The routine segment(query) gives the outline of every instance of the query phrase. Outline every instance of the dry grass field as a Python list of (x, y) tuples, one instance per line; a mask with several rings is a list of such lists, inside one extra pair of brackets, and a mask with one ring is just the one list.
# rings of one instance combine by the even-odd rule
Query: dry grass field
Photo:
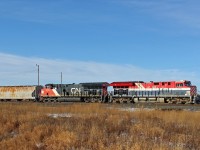
[(140, 109), (136, 111), (123, 111), (114, 107), (110, 108), (103, 104), (82, 104), (56, 105), (47, 105), (32, 103), (23, 103), (19, 104), (13, 103), (0, 103), (0, 150), (18, 149), (23, 150), (31, 149), (58, 150), (120, 150), (161, 150), (176, 149), (174, 150), (191, 149), (196, 150), (200, 149), (200, 112), (176, 111), (170, 111), (148, 110)]

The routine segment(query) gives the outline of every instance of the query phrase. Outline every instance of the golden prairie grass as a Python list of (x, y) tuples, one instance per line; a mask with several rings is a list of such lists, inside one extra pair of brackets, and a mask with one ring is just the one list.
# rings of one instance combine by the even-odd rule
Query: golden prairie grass
[(100, 104), (88, 104), (50, 105), (34, 103), (27, 104), (21, 103), (0, 103), (0, 149), (18, 149), (23, 150), (32, 149), (69, 150), (103, 150), (107, 149), (112, 150), (162, 150), (173, 149), (177, 150), (188, 149), (200, 149), (200, 129), (199, 122), (200, 114), (199, 112), (177, 111), (165, 111), (153, 110), (149, 111), (142, 109), (133, 112), (127, 111), (122, 111), (114, 107), (111, 109), (106, 106), (108, 105)]

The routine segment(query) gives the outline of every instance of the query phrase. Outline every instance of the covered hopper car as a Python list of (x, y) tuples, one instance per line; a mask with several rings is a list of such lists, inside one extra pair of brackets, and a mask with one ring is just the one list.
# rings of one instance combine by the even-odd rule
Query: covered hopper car
[(39, 100), (40, 96), (40, 91), (41, 93), (42, 86), (39, 86), (31, 85), (29, 86), (0, 86), (0, 100), (3, 101), (12, 101), (14, 100), (19, 101), (26, 100), (35, 101)]

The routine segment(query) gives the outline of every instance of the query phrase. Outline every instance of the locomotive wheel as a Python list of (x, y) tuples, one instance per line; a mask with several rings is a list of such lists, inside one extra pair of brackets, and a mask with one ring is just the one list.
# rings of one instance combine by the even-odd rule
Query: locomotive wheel
[(51, 102), (56, 103), (58, 102), (57, 99), (55, 99)]
[(91, 101), (87, 98), (85, 98), (84, 101), (85, 103), (89, 103)]
[(105, 98), (104, 96), (103, 103), (106, 103), (107, 102), (106, 97)]

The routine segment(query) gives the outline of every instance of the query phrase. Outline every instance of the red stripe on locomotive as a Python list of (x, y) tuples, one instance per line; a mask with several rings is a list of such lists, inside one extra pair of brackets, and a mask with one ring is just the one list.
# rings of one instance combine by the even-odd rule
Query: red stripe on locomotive
[(194, 87), (193, 95), (194, 93), (195, 95), (197, 91), (195, 90), (196, 88), (196, 86), (191, 86), (191, 82), (186, 80), (183, 80), (179, 81), (173, 81), (157, 82), (152, 82), (154, 81), (149, 82), (137, 81), (119, 82), (113, 82), (109, 85), (118, 88), (120, 87), (123, 88), (140, 89), (155, 88), (190, 88)]

